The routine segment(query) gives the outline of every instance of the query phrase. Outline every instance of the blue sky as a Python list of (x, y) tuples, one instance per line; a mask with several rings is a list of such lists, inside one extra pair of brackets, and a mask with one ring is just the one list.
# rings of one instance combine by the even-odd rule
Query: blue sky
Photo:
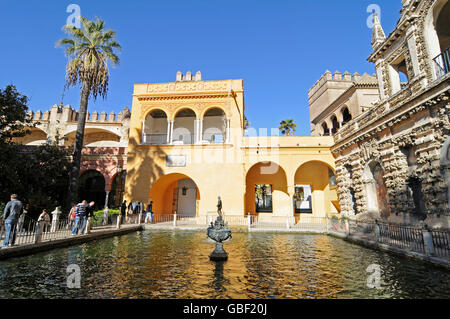
[[(235, 0), (226, 1), (208, 0), (184, 0), (162, 1), (147, 0), (109, 1), (103, 0), (37, 1), (0, 0), (0, 26), (2, 42), (0, 49), (0, 88), (13, 83), (20, 92), (30, 97), (30, 109), (44, 111), (60, 101), (64, 85), (66, 59), (62, 48), (55, 48), (56, 41), (66, 36), (61, 29), (70, 13), (65, 12), (71, 2), (80, 6), (82, 15), (91, 19), (99, 17), (105, 20), (107, 27), (117, 31), (117, 39), (122, 46), (121, 65), (112, 69), (108, 98), (89, 102), (89, 111), (119, 112), (125, 106), (131, 107), (133, 83), (174, 82), (176, 72), (201, 71), (205, 80), (244, 79), (246, 115), (254, 128), (277, 128), (281, 120), (292, 117), (298, 125), (296, 135), (310, 135), (310, 130), (307, 92), (326, 70), (346, 72), (374, 73), (374, 66), (366, 61), (371, 52), (371, 31), (366, 24), (369, 14), (366, 10), (371, 3), (381, 7), (381, 21), (387, 34), (392, 31), (400, 16), (401, 0), (346, 0), (342, 1), (282, 0), (277, 1)], [(79, 109), (79, 88), (75, 87), (65, 92), (64, 103)]]

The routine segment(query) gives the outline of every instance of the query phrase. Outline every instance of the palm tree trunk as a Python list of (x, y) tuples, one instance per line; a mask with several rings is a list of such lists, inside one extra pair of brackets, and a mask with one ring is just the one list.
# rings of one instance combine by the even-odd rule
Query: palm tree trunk
[(73, 155), (73, 165), (70, 173), (69, 180), (68, 207), (72, 207), (75, 203), (77, 199), (78, 187), (80, 170), (81, 160), (81, 155), (84, 139), (84, 134), (86, 118), (88, 103), (90, 92), (90, 84), (83, 82), (82, 90), (80, 100), (80, 110), (79, 110), (77, 127), (76, 136)]

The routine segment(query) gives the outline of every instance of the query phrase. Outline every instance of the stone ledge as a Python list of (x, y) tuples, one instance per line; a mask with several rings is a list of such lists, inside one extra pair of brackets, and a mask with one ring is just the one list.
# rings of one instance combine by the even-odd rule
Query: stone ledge
[(37, 244), (29, 244), (7, 248), (0, 249), (0, 260), (34, 254), (34, 253), (51, 250), (57, 248), (61, 248), (84, 243), (95, 240), (116, 236), (124, 235), (133, 232), (138, 231), (144, 228), (141, 226), (133, 226), (129, 227), (126, 227), (119, 229), (101, 230), (90, 233), (92, 234), (74, 236), (62, 239), (51, 241), (42, 242)]

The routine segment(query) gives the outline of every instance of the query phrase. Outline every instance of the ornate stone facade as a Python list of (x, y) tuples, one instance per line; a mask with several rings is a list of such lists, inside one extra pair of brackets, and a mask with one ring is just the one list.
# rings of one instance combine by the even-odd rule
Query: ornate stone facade
[[(342, 214), (358, 218), (380, 218), (394, 222), (414, 224), (424, 220), (431, 225), (449, 227), (450, 216), (449, 203), (449, 144), (450, 73), (445, 68), (440, 71), (439, 59), (446, 58), (434, 53), (437, 49), (432, 47), (433, 39), (439, 39), (439, 43), (445, 43), (442, 29), (429, 27), (438, 25), (440, 15), (448, 13), (450, 6), (447, 0), (418, 0), (403, 2), (402, 16), (393, 32), (380, 42), (381, 26), (376, 20), (373, 43), (374, 51), (368, 60), (374, 63), (376, 68), (380, 98), (370, 109), (351, 121), (334, 135), (335, 143), (331, 150), (336, 158), (336, 166), (338, 193)], [(401, 83), (399, 73), (404, 73), (408, 83)], [(438, 52), (444, 52), (448, 48), (442, 47)], [(380, 209), (387, 204), (386, 213)], [(382, 176), (381, 180), (377, 180), (377, 174)], [(447, 23), (446, 34), (450, 28)]]

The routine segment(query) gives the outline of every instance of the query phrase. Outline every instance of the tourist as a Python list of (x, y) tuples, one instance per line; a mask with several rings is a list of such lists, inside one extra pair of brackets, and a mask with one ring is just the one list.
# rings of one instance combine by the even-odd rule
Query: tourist
[(50, 217), (46, 209), (43, 209), (43, 210), (37, 221), (40, 222), (42, 222), (42, 231), (44, 232), (48, 231), (48, 229), (50, 225)]
[(133, 202), (130, 202), (127, 208), (126, 219), (127, 222), (128, 220), (130, 215), (132, 215), (133, 207)]
[(6, 230), (5, 239), (3, 245), (3, 247), (9, 246), (13, 246), (15, 242), (16, 236), (16, 228), (19, 218), (23, 211), (23, 205), (21, 201), (17, 199), (17, 195), (13, 193), (10, 197), (10, 201), (7, 204), (5, 208), (3, 217), (5, 225)]
[(73, 227), (76, 216), (76, 205), (73, 205), (73, 206), (70, 211), (69, 214), (69, 227)]
[[(145, 212), (143, 203), (141, 202), (139, 202), (138, 205), (138, 215), (137, 213), (138, 219), (141, 213), (143, 215), (140, 217), (143, 217), (145, 216)], [(143, 221), (141, 220), (143, 219), (139, 220), (139, 223)]]
[(153, 216), (152, 209), (153, 201), (150, 201), (150, 202), (147, 207), (147, 211), (146, 216), (144, 223), (147, 223), (147, 221), (149, 221), (150, 225), (153, 221)]
[[(87, 219), (90, 218), (94, 217), (94, 221), (95, 220), (94, 211), (94, 207), (95, 203), (96, 202), (92, 201), (88, 204), (90, 205), (86, 205), (85, 215), (80, 231), (82, 235), (85, 231), (86, 226), (87, 222)], [(90, 228), (90, 225), (89, 226)]]
[(75, 216), (76, 214), (74, 225), (72, 229), (72, 235), (78, 235), (78, 232), (81, 227), (85, 224), (86, 214), (87, 201), (83, 200), (82, 202), (76, 205), (75, 212)]
[(122, 204), (120, 210), (121, 215), (122, 219), (122, 224), (125, 220), (127, 207), (127, 204), (126, 199)]
[(23, 212), (19, 218), (17, 228), (17, 232), (20, 233), (23, 229), (23, 228), (25, 221), (25, 217), (26, 217), (28, 212), (30, 208), (30, 205), (28, 204), (26, 204), (25, 209), (24, 207)]

